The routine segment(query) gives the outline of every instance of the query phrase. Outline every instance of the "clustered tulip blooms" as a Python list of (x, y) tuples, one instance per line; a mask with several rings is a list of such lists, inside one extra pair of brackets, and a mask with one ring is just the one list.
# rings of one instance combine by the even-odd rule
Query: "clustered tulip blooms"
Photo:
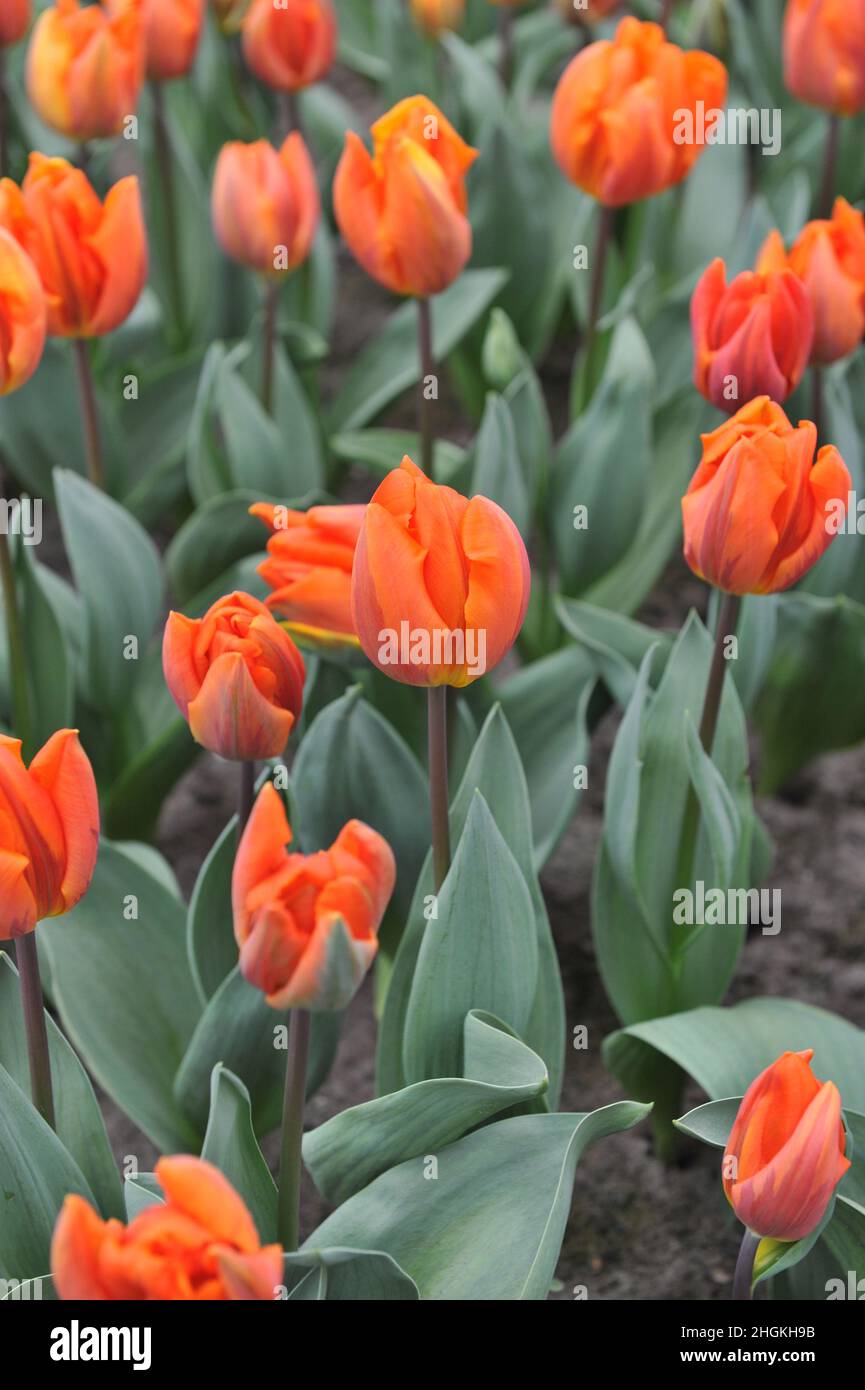
[(848, 355), (860, 344), (865, 334), (865, 216), (840, 196), (835, 201), (831, 217), (807, 223), (786, 254), (780, 232), (772, 230), (761, 251), (757, 266), (764, 269), (788, 267), (801, 281), (809, 296), (814, 322), (811, 362), (828, 364)]
[(30, 100), (43, 121), (63, 134), (81, 141), (116, 135), (121, 132), (125, 120), (136, 111), (146, 65), (143, 0), (118, 0), (81, 6), (77, 0), (57, 0), (56, 5), (43, 11), (34, 28), (27, 54), (27, 86)]
[(827, 523), (830, 506), (844, 509), (853, 482), (836, 447), (822, 446), (814, 460), (817, 437), (815, 426), (806, 420), (794, 428), (781, 408), (765, 396), (750, 402), (726, 423), (702, 438), (703, 456), (682, 503), (686, 560), (695, 573), (720, 589), (733, 594), (772, 593), (787, 589), (813, 567), (835, 537)]
[(38, 367), (44, 349), (47, 322), (45, 298), (39, 276), (31, 260), (10, 232), (0, 227), (0, 397), (16, 390), (27, 382)]
[(223, 146), (217, 161), (212, 192), (212, 215), (217, 240), (230, 258), (272, 280), (280, 280), (306, 259), (314, 241), (320, 217), (320, 201), (315, 172), (308, 150), (299, 132), (290, 133), (278, 151), (266, 139), (250, 143), (230, 142)]
[(31, 0), (4, 0), (4, 4), (0, 10), (0, 47), (10, 46), (20, 41), (24, 36), (29, 28), (32, 12)]
[(277, 91), (294, 92), (318, 82), (327, 74), (334, 62), (338, 33), (336, 13), (330, 0), (283, 0), (276, 6), (272, 0), (253, 0), (242, 26), (244, 56), (251, 71), (263, 82)]
[(841, 116), (854, 116), (865, 107), (865, 7), (847, 0), (788, 0), (783, 27), (783, 54), (785, 82), (792, 94), (801, 101)]
[(357, 644), (351, 605), (351, 580), (355, 551), (365, 511), (365, 504), (355, 504), (314, 506), (303, 512), (258, 502), (249, 511), (272, 530), (267, 545), (268, 558), (258, 567), (258, 573), (273, 591), (266, 600), (268, 607), (282, 619), (295, 636), (316, 645)]
[(234, 925), (243, 976), (266, 995), (267, 1003), (277, 1009), (338, 1010), (347, 1006), (372, 963), (378, 947), (377, 932), (395, 885), (396, 868), (393, 853), (381, 835), (358, 820), (349, 821), (330, 848), (308, 855), (287, 852), (292, 834), (279, 793), (267, 782), (256, 800), (237, 852), (232, 883)]
[(186, 75), (192, 66), (198, 47), (204, 19), (206, 0), (145, 0), (145, 36), (148, 76), (158, 81), (172, 80)]

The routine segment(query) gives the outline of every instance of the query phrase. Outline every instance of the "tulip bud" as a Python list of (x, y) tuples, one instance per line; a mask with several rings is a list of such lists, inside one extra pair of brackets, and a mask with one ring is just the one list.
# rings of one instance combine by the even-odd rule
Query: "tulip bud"
[(55, 732), (26, 768), (22, 759), (20, 741), (0, 734), (0, 805), (2, 809), (3, 848), (0, 857), (0, 939), (17, 938), (33, 931), (40, 920), (69, 912), (88, 890), (96, 863), (99, 829), (99, 812), (96, 785), (91, 765), (79, 742), (77, 731), (66, 729)]
[(420, 686), (464, 686), (496, 667), (514, 643), (525, 618), (530, 588), (530, 570), (524, 544), (511, 518), (493, 502), (478, 495), (469, 500), (450, 488), (433, 483), (407, 457), (382, 482), (367, 507), (356, 550), (352, 582), (352, 605), (356, 630), (367, 657), (385, 674), (404, 683)]
[(296, 268), (309, 254), (320, 220), (320, 201), (315, 171), (303, 139), (296, 131), (289, 135), (278, 152), (266, 139), (251, 143), (231, 142), (223, 146), (217, 160), (212, 193), (212, 215), (216, 236), (224, 251), (235, 261), (270, 278), (279, 279)]
[(489, 323), (482, 346), (482, 368), (486, 380), (496, 391), (504, 391), (524, 366), (525, 355), (512, 321), (502, 309), (494, 308), (490, 314)]
[(783, 410), (765, 396), (751, 401), (718, 429), (702, 437), (703, 457), (682, 501), (685, 559), (694, 572), (718, 588), (733, 594), (772, 593), (789, 588), (814, 566), (834, 538), (827, 513), (843, 514), (852, 483), (846, 466), (834, 445), (821, 448), (814, 463), (817, 434), (815, 426), (807, 420), (794, 429)]
[(331, 0), (281, 0), (278, 6), (271, 0), (253, 0), (243, 23), (243, 53), (249, 68), (262, 82), (279, 91), (297, 91), (317, 82), (327, 74), (334, 62), (338, 35), (337, 18)]
[(355, 132), (347, 131), (345, 148), (334, 181), (334, 209), (339, 228), (354, 255), (368, 274), (396, 293), (425, 297), (441, 292), (459, 276), (471, 254), (472, 236), (466, 210), (465, 174), (477, 156), (432, 102), (422, 95), (403, 100), (372, 126), (374, 149), (372, 157)]
[(835, 201), (831, 220), (814, 220), (805, 226), (786, 256), (779, 231), (772, 231), (764, 244), (758, 260), (758, 270), (788, 267), (802, 281), (808, 294), (814, 318), (814, 333), (810, 357), (811, 362), (829, 364), (854, 351), (865, 335), (865, 217), (842, 197)]
[(784, 76), (787, 87), (798, 100), (838, 115), (851, 116), (865, 108), (865, 6), (853, 0), (788, 0), (783, 26), (783, 50)]
[(109, 192), (103, 205), (83, 172), (62, 159), (33, 153), (21, 189), (9, 179), (0, 180), (0, 225), (10, 231), (28, 253), (42, 281), (47, 304), (49, 334), (64, 337), (92, 337), (111, 332), (127, 319), (139, 298), (148, 274), (146, 234), (137, 177), (122, 178)]
[(378, 951), (377, 932), (395, 884), (396, 868), (392, 851), (380, 834), (354, 819), (341, 830), (331, 849), (308, 855), (287, 852), (292, 834), (279, 793), (267, 782), (257, 798), (238, 847), (232, 882), (234, 929), (240, 952), (240, 969), (246, 979), (266, 994), (268, 1004), (277, 1009), (297, 1008), (331, 1011), (347, 1007)]
[(147, 73), (150, 78), (162, 81), (186, 76), (193, 64), (200, 39), (204, 16), (205, 0), (145, 0), (145, 37), (147, 57)]
[(620, 206), (655, 195), (684, 180), (705, 146), (696, 136), (697, 112), (723, 107), (728, 79), (722, 62), (703, 51), (684, 51), (668, 41), (661, 26), (627, 17), (621, 20), (613, 39), (592, 43), (575, 56), (559, 81), (552, 105), (551, 140), (554, 156), (566, 177), (607, 206)]
[(12, 46), (25, 36), (30, 23), (31, 15), (31, 0), (3, 0), (3, 4), (0, 8), (0, 47)]
[(255, 760), (281, 756), (294, 723), (301, 711), (305, 673), (304, 662), (291, 637), (281, 628), (262, 602), (247, 594), (236, 592), (217, 601), (200, 620), (189, 619), (174, 611), (170, 615), (164, 632), (163, 665), (166, 682), (196, 741), (213, 753), (228, 759)]
[(125, 1226), (115, 1219), (104, 1221), (86, 1199), (74, 1193), (65, 1198), (52, 1238), (51, 1265), (55, 1286), (61, 1301), (272, 1301), (284, 1283), (283, 1251), (279, 1245), (262, 1246), (254, 1223), (243, 1200), (217, 1168), (200, 1158), (185, 1156), (160, 1158), (154, 1171), (166, 1199), (146, 1207)]
[(740, 1221), (757, 1235), (787, 1243), (805, 1238), (820, 1224), (838, 1184), (851, 1165), (845, 1154), (845, 1133), (841, 1118), (841, 1096), (833, 1082), (820, 1083), (811, 1072), (812, 1049), (800, 1052), (786, 1052), (753, 1081), (743, 1099), (726, 1146), (722, 1168), (724, 1191)]
[(788, 269), (742, 272), (727, 285), (725, 264), (719, 257), (711, 263), (698, 282), (691, 300), (691, 320), (694, 349), (694, 382), (698, 390), (719, 409), (732, 413), (755, 396), (766, 395), (782, 403), (799, 383), (809, 359), (814, 330), (813, 315), (809, 294), (799, 278)]
[(27, 88), (30, 99), (39, 116), (50, 126), (73, 139), (82, 141), (119, 134), (126, 119), (135, 113), (145, 72), (146, 53), (140, 0), (117, 0), (80, 7), (77, 0), (58, 0), (55, 6), (43, 11), (34, 28), (27, 55)]
[(26, 383), (34, 373), (42, 357), (46, 334), (46, 304), (41, 282), (33, 263), (11, 233), (0, 227), (0, 396), (8, 394)]
[(431, 36), (436, 37), (447, 30), (458, 30), (462, 24), (465, 16), (465, 0), (411, 0), (411, 8), (413, 16), (418, 27)]
[(356, 546), (365, 511), (365, 505), (314, 506), (305, 513), (260, 502), (250, 507), (250, 513), (262, 520), (273, 532), (267, 544), (268, 558), (258, 568), (258, 572), (273, 591), (267, 600), (267, 607), (287, 621), (286, 626), (298, 640), (317, 646), (358, 645), (351, 609), (351, 577)]

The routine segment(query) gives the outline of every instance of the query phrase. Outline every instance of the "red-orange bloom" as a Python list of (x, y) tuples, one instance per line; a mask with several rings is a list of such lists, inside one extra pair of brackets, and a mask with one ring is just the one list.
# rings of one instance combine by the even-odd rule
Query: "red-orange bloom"
[(16, 938), (33, 931), (39, 921), (71, 910), (88, 890), (96, 862), (99, 830), (99, 809), (93, 770), (74, 729), (56, 731), (32, 760), (29, 769), (23, 764), (20, 740), (0, 735), (0, 939)]
[(279, 1244), (262, 1247), (256, 1227), (243, 1200), (217, 1168), (200, 1158), (174, 1155), (157, 1161), (155, 1172), (166, 1198), (147, 1207), (126, 1226), (114, 1218), (105, 1222), (85, 1199), (75, 1193), (66, 1197), (55, 1228), (51, 1252), (51, 1267), (57, 1292), (63, 1301), (258, 1301), (274, 1299), (283, 1283), (283, 1253)]
[(259, 79), (278, 91), (297, 91), (319, 81), (328, 73), (335, 59), (338, 31), (336, 13), (330, 0), (282, 0), (278, 7), (272, 0), (252, 0), (252, 5), (243, 22), (243, 51), (248, 66)]
[(811, 1070), (812, 1049), (800, 1052), (786, 1052), (754, 1080), (743, 1099), (726, 1146), (723, 1164), (723, 1187), (738, 1217), (754, 1234), (781, 1241), (796, 1241), (810, 1234), (821, 1222), (838, 1184), (851, 1165), (845, 1154), (845, 1134), (841, 1118), (841, 1096), (833, 1082), (819, 1083)]
[(330, 848), (308, 855), (287, 852), (292, 835), (281, 798), (270, 782), (260, 792), (240, 842), (233, 872), (232, 895), (235, 934), (240, 950), (240, 969), (247, 980), (266, 994), (268, 1004), (282, 1010), (294, 1007), (327, 1011), (345, 1008), (359, 986), (376, 955), (378, 928), (394, 888), (396, 868), (392, 851), (380, 834), (358, 820), (349, 821)]
[(813, 463), (818, 434), (814, 425), (807, 421), (794, 428), (781, 408), (764, 396), (750, 402), (718, 429), (702, 437), (703, 457), (682, 502), (686, 560), (694, 572), (720, 589), (737, 594), (776, 592), (790, 587), (818, 562), (838, 530), (830, 525), (829, 511), (843, 516), (852, 480), (835, 446), (822, 447)]
[(478, 152), (467, 145), (431, 100), (421, 95), (404, 99), (372, 126), (374, 149), (372, 157), (356, 133), (347, 131), (345, 148), (334, 181), (334, 210), (340, 230), (356, 259), (372, 277), (396, 293), (424, 297), (442, 292), (459, 276), (471, 254), (472, 239), (464, 179)]
[(0, 180), (0, 225), (8, 229), (29, 254), (43, 283), (48, 312), (48, 333), (65, 337), (91, 337), (111, 332), (125, 320), (137, 303), (147, 277), (147, 241), (137, 177), (125, 177), (111, 188), (103, 205), (84, 173), (64, 160), (33, 153), (21, 189), (9, 179)]
[(496, 666), (513, 645), (524, 620), (530, 592), (530, 570), (524, 543), (511, 518), (495, 503), (479, 495), (469, 500), (449, 487), (432, 483), (408, 457), (382, 481), (367, 507), (356, 550), (352, 583), (352, 603), (355, 627), (366, 655), (381, 671), (399, 681), (418, 686), (465, 686)]
[(120, 134), (125, 120), (135, 113), (145, 72), (146, 55), (141, 0), (113, 0), (81, 7), (77, 0), (58, 0), (54, 7), (44, 10), (34, 29), (27, 55), (27, 90), (33, 106), (47, 124), (73, 139), (83, 141)]
[(293, 633), (317, 645), (357, 643), (351, 608), (351, 575), (357, 541), (365, 511), (365, 505), (315, 506), (304, 512), (259, 502), (250, 508), (250, 513), (262, 520), (272, 533), (267, 545), (268, 557), (257, 570), (273, 591), (266, 605), (284, 619)]
[(212, 212), (215, 234), (224, 251), (240, 264), (277, 280), (297, 267), (308, 256), (319, 224), (320, 202), (315, 171), (306, 146), (299, 133), (292, 132), (278, 151), (265, 139), (250, 143), (230, 142), (223, 146), (217, 161), (212, 192)]
[(865, 333), (865, 217), (840, 196), (835, 202), (831, 219), (812, 220), (803, 228), (787, 256), (779, 231), (770, 233), (760, 253), (757, 270), (788, 267), (800, 278), (808, 291), (814, 318), (814, 333), (810, 361), (826, 364), (848, 355), (859, 345)]
[(0, 11), (0, 46), (9, 46), (19, 41), (26, 33), (30, 23), (31, 15), (31, 0), (5, 0)]
[(865, 7), (856, 0), (788, 0), (783, 27), (784, 74), (787, 87), (798, 100), (839, 115), (855, 115), (865, 107)]
[(412, 13), (416, 23), (423, 31), (435, 37), (448, 30), (457, 30), (461, 25), (465, 16), (465, 0), (411, 0)]
[(798, 276), (786, 268), (743, 271), (727, 284), (725, 263), (719, 257), (710, 264), (697, 283), (691, 302), (691, 321), (694, 351), (694, 382), (700, 392), (718, 408), (732, 414), (743, 403), (764, 394), (782, 403), (798, 384), (810, 357), (814, 327), (810, 296)]
[(206, 0), (145, 0), (145, 35), (148, 75), (155, 80), (169, 80), (185, 76), (193, 65), (201, 34)]
[(42, 285), (33, 263), (11, 233), (0, 227), (0, 396), (10, 393), (27, 382), (35, 371), (42, 357), (46, 334), (46, 305)]
[(607, 206), (619, 206), (655, 195), (685, 179), (704, 148), (698, 116), (723, 107), (727, 85), (726, 70), (720, 61), (702, 50), (684, 51), (668, 41), (661, 26), (626, 16), (619, 24), (613, 39), (594, 42), (575, 56), (560, 79), (553, 101), (551, 121), (551, 144), (557, 163), (570, 180)]
[(191, 619), (172, 611), (165, 628), (163, 647), (163, 668), (167, 684), (197, 743), (224, 758), (247, 761), (281, 756), (302, 706), (305, 669), (303, 659), (289, 635), (282, 629), (262, 602), (250, 595), (238, 591), (218, 600), (201, 619)]

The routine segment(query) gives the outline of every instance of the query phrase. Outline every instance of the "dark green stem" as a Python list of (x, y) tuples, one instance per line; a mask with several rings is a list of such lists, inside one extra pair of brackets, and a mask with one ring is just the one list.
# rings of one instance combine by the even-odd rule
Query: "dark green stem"
[(812, 404), (812, 421), (815, 426), (817, 435), (817, 447), (819, 448), (822, 441), (823, 425), (823, 403), (824, 397), (823, 384), (823, 368), (821, 364), (815, 362), (811, 368)]
[[(23, 745), (25, 756), (32, 751), (30, 747), (32, 734), (26, 653), (9, 537), (5, 530), (0, 533), (0, 581), (2, 587), (11, 679), (14, 728)], [(4, 493), (11, 490), (5, 472), (0, 475), (0, 480)]]
[(300, 1227), (301, 1150), (310, 1031), (310, 1015), (307, 1010), (295, 1009), (291, 1011), (282, 1126), (278, 1204), (278, 1238), (285, 1251), (292, 1252), (298, 1248)]
[(598, 323), (602, 312), (606, 267), (614, 220), (614, 209), (600, 204), (598, 220), (598, 228), (593, 257), (589, 311), (581, 351), (581, 380), (579, 405), (581, 410), (588, 402), (594, 388), (597, 373), (595, 360)]
[(254, 760), (242, 760), (239, 765), (238, 805), (238, 838), (242, 835), (252, 810), (255, 795), (256, 765)]
[(513, 75), (514, 61), (514, 20), (513, 13), (509, 6), (505, 5), (501, 10), (499, 17), (499, 35), (500, 45), (499, 72), (502, 85), (507, 91), (510, 87)]
[(752, 1297), (752, 1285), (755, 1260), (761, 1237), (746, 1228), (742, 1240), (735, 1270), (732, 1293), (732, 1299), (736, 1301), (750, 1301)]
[(421, 372), (419, 390), (419, 430), (421, 442), (421, 468), (428, 477), (433, 477), (434, 455), (433, 403), (427, 394), (435, 373), (435, 365), (433, 353), (431, 308), (429, 299), (419, 297), (417, 301), (418, 313), (418, 341)]
[(29, 1061), (32, 1100), (35, 1107), (51, 1127), (55, 1128), (55, 1119), (49, 1048), (37, 952), (35, 930), (16, 940), (16, 953)]
[(658, 19), (659, 25), (664, 29), (665, 33), (669, 33), (669, 26), (672, 13), (673, 4), (673, 0), (661, 0), (661, 7)]
[(447, 686), (429, 687), (428, 694), (428, 751), (433, 861), (435, 892), (439, 891), (449, 870), (451, 859), (449, 820), (447, 719)]
[(104, 491), (105, 483), (100, 436), (97, 404), (87, 339), (73, 339), (73, 347), (78, 375), (80, 404), (84, 436), (87, 471), (89, 479), (94, 486)]
[(272, 279), (266, 282), (262, 350), (262, 379), (261, 398), (263, 407), (268, 414), (273, 413), (274, 373), (277, 330), (278, 283)]
[(179, 228), (175, 190), (174, 172), (171, 142), (165, 108), (162, 84), (155, 80), (151, 85), (154, 110), (154, 125), (155, 147), (163, 200), (167, 254), (167, 264), (171, 307), (178, 336), (182, 341), (185, 331), (186, 317), (184, 281), (180, 253)]
[(281, 93), (278, 108), (276, 144), (280, 146), (290, 133), (295, 132), (303, 136), (303, 128), (300, 114), (298, 93), (290, 90)]

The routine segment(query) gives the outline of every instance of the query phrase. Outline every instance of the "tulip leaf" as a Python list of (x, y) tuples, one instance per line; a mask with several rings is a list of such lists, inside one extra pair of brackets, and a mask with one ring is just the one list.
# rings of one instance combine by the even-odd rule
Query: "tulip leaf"
[(379, 1251), (341, 1248), (305, 1248), (301, 1251), (285, 1255), (286, 1278), (288, 1282), (299, 1271), (310, 1270), (287, 1294), (287, 1299), (297, 1301), (417, 1301), (419, 1297), (417, 1286), (390, 1255)]
[[(26, 1280), (0, 1280), (0, 1301), (57, 1301), (58, 1297), (54, 1285), (53, 1276), (45, 1275), (38, 1278)], [(2, 1291), (5, 1285), (6, 1291)]]
[(200, 869), (189, 904), (187, 919), (187, 943), (191, 969), (203, 1001), (209, 1000), (237, 964), (238, 948), (234, 935), (231, 899), (231, 884), (237, 848), (237, 819), (235, 815), (227, 824), (211, 848)]
[[(54, 501), (54, 469), (71, 468), (79, 475), (86, 472), (79, 402), (76, 387), (75, 368), (70, 342), (48, 338), (37, 374), (22, 387), (3, 397), (3, 409), (0, 413), (0, 444), (6, 457), (14, 462), (16, 478), (23, 489), (38, 498)], [(32, 148), (45, 149), (40, 143)]]
[[(56, 1132), (72, 1159), (76, 1162), (95, 1196), (99, 1209), (104, 1217), (121, 1216), (123, 1208), (121, 1184), (101, 1113), (88, 1076), (71, 1045), (46, 1011), (46, 1017), (55, 1104)], [(8, 955), (0, 951), (0, 1063), (25, 1095), (29, 1095), (29, 1064), (17, 972)]]
[(171, 1085), (198, 1018), (200, 1007), (185, 952), (183, 903), (120, 847), (103, 840), (90, 890), (74, 909), (60, 919), (43, 923), (38, 930), (50, 964), (52, 988), (64, 1028), (95, 1079), (162, 1151), (186, 1151), (196, 1146), (196, 1133), (174, 1102)]
[[(173, 537), (166, 554), (166, 562), (173, 598), (178, 608), (183, 609), (186, 603), (237, 561), (249, 555), (264, 552), (269, 533), (261, 521), (249, 514), (249, 507), (256, 502), (285, 503), (285, 496), (265, 495), (259, 491), (247, 489), (228, 492), (210, 498), (195, 510)], [(302, 507), (305, 502), (288, 504)]]
[(511, 518), (524, 538), (528, 537), (532, 516), (532, 503), (518, 448), (514, 422), (508, 405), (503, 396), (490, 392), (487, 397), (486, 406), (474, 450), (474, 464), (469, 491), (471, 496), (481, 495), (497, 503)]
[(220, 1064), (214, 1068), (211, 1080), (210, 1111), (201, 1157), (217, 1167), (243, 1199), (253, 1218), (262, 1244), (271, 1243), (277, 1239), (277, 1190), (259, 1146), (253, 1129), (249, 1094), (245, 1086), (231, 1071)]
[(15, 562), (16, 585), (21, 624), (27, 638), (24, 644), (28, 701), (32, 725), (31, 745), (24, 749), (25, 760), (29, 760), (57, 729), (68, 727), (73, 723), (74, 693), (74, 676), (71, 658), (62, 622), (51, 603), (50, 594), (43, 580), (44, 568), (34, 559), (30, 545), (19, 542), (16, 549)]
[[(590, 1143), (635, 1125), (645, 1116), (648, 1108), (626, 1101), (586, 1114), (539, 1114), (509, 1118), (486, 1126), (430, 1155), (412, 1157), (387, 1171), (337, 1209), (304, 1243), (303, 1252), (321, 1247), (340, 1246), (371, 1248), (389, 1253), (416, 1283), (423, 1300), (476, 1301), (545, 1300), (551, 1285), (571, 1204), (576, 1165)], [(436, 1158), (435, 1180), (428, 1167), (430, 1157)]]
[(404, 1160), (433, 1152), (502, 1112), (518, 1106), (544, 1110), (548, 1076), (544, 1062), (493, 1016), (475, 1010), (466, 1017), (464, 1028), (464, 1077), (426, 1080), (384, 1097), (346, 1110), (304, 1136), (303, 1157), (323, 1198), (337, 1206), (381, 1174)]
[[(382, 477), (398, 466), (406, 455), (416, 460), (420, 457), (420, 437), (417, 431), (386, 428), (369, 428), (352, 430), (333, 435), (328, 442), (332, 453), (339, 459), (365, 467), (378, 477)], [(455, 475), (466, 466), (469, 457), (466, 450), (448, 440), (435, 440), (433, 462), (433, 473), (437, 482), (456, 485), (453, 480)]]
[(135, 1218), (150, 1207), (156, 1205), (164, 1205), (165, 1199), (162, 1188), (154, 1172), (138, 1173), (135, 1177), (127, 1176), (124, 1185), (124, 1192), (127, 1223), (131, 1223)]

